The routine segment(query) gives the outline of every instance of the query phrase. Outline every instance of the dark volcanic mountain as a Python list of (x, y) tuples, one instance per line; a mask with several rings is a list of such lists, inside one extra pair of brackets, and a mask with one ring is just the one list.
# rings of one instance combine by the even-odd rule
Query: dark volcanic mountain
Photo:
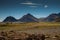
[(9, 16), (2, 22), (16, 22), (17, 21), (14, 17), (10, 16)]
[(46, 18), (44, 20), (48, 22), (52, 22), (60, 18), (60, 13), (56, 14), (57, 13), (54, 13), (50, 15)]
[(25, 15), (20, 19), (19, 20), (19, 21), (24, 22), (38, 22), (38, 19), (34, 17), (34, 16), (29, 13), (26, 15)]

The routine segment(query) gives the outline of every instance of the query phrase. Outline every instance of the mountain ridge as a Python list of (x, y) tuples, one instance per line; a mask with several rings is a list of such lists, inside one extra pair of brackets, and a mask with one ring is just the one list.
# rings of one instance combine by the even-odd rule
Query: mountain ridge
[(23, 16), (19, 19), (15, 19), (14, 17), (10, 16), (6, 17), (3, 21), (4, 22), (38, 22), (38, 19), (29, 13)]
[(39, 19), (35, 17), (29, 13), (23, 16), (19, 19), (15, 19), (14, 17), (10, 16), (6, 17), (3, 22), (55, 22), (60, 21), (60, 13), (53, 13), (48, 16), (44, 18), (41, 18)]
[(56, 20), (56, 19), (60, 17), (60, 13), (56, 14), (58, 13), (53, 13), (51, 14), (47, 17), (44, 19), (48, 22), (52, 22)]

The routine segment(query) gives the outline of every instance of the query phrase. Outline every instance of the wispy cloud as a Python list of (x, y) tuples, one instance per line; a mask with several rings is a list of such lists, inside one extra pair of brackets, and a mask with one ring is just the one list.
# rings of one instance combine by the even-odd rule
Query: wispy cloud
[(30, 1), (26, 1), (19, 4), (25, 5), (28, 5), (28, 7), (36, 7), (40, 6), (46, 8), (48, 7), (48, 5), (40, 3), (39, 5), (39, 3), (35, 3)]
[(26, 2), (21, 3), (19, 4), (30, 5), (42, 5), (40, 4), (35, 3), (28, 1)]
[(30, 7), (34, 7), (34, 8), (39, 6), (28, 6)]

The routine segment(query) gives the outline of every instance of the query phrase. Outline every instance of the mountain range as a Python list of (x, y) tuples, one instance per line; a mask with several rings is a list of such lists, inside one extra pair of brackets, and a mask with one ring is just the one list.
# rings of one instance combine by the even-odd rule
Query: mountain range
[(23, 17), (19, 19), (15, 19), (14, 17), (10, 16), (9, 16), (2, 22), (38, 22), (38, 19), (29, 13), (23, 16)]
[(3, 22), (60, 22), (60, 13), (53, 13), (51, 14), (47, 17), (43, 18), (39, 18), (39, 19), (35, 17), (29, 13), (23, 16), (19, 19), (15, 19), (14, 17), (10, 16), (6, 17)]

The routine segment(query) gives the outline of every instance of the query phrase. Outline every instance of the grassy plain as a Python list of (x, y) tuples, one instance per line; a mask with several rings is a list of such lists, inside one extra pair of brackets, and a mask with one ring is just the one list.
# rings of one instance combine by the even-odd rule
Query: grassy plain
[(49, 28), (54, 28), (52, 27), (56, 28), (59, 27), (60, 29), (60, 23), (56, 22), (32, 22), (28, 23), (0, 23), (0, 30), (27, 30), (32, 29), (36, 29)]

